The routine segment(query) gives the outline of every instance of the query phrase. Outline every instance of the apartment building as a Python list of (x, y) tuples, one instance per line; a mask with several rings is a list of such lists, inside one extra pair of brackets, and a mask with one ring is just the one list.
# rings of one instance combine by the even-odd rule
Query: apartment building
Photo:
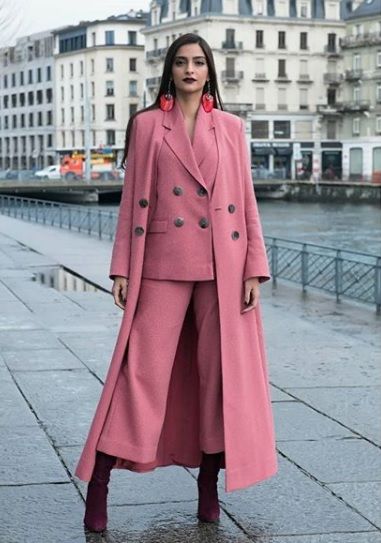
[(104, 20), (88, 21), (54, 31), (54, 50), (56, 99), (55, 103), (57, 155), (61, 156), (75, 152), (84, 153), (87, 146), (94, 153), (105, 153), (119, 162), (123, 151), (126, 126), (130, 116), (144, 105), (143, 75), (144, 69), (144, 38), (139, 31), (146, 25), (147, 13), (130, 11), (128, 14), (110, 17)]
[[(147, 90), (152, 100), (156, 94), (159, 85), (163, 59), (170, 43), (179, 35), (188, 32), (197, 32), (205, 38), (213, 50), (224, 108), (245, 118), (256, 177), (321, 177), (335, 156), (336, 177), (340, 177), (342, 160), (341, 123), (324, 114), (331, 99), (340, 97), (342, 58), (339, 49), (339, 39), (345, 35), (345, 23), (342, 17), (342, 3), (338, 0), (154, 0), (151, 4), (150, 18), (146, 28), (142, 30), (146, 40)], [(350, 2), (354, 7), (358, 2)]]
[(366, 0), (356, 9), (346, 17), (346, 35), (341, 41), (344, 65), (344, 75), (342, 101), (335, 105), (342, 117), (343, 171), (345, 178), (368, 181), (372, 180), (374, 172), (381, 172), (381, 0)]
[(18, 39), (15, 46), (0, 48), (0, 64), (1, 68), (0, 83), (0, 169), (14, 169), (20, 170), (41, 168), (54, 163), (55, 156), (54, 117), (54, 80), (53, 37), (50, 32), (42, 32)]

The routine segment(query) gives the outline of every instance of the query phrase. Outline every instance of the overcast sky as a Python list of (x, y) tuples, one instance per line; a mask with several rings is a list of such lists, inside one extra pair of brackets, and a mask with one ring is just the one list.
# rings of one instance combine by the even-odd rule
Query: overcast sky
[(18, 37), (71, 24), (75, 24), (82, 20), (92, 20), (125, 13), (132, 9), (138, 10), (142, 9), (148, 11), (150, 0), (33, 0), (0, 0), (0, 22), (6, 21), (6, 25), (2, 24), (0, 30), (0, 46), (13, 45)]

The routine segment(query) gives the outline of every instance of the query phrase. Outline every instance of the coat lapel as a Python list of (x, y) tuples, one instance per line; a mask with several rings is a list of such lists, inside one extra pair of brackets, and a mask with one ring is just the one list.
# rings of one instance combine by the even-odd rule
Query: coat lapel
[(168, 129), (164, 137), (164, 139), (180, 161), (188, 171), (202, 186), (207, 187), (199, 168), (200, 165), (207, 156), (208, 150), (210, 146), (215, 140), (213, 112), (209, 113), (205, 112), (202, 106), (201, 101), (196, 117), (193, 141), (193, 147), (186, 129), (183, 114), (177, 100), (171, 111), (163, 112), (163, 120), (162, 124)]

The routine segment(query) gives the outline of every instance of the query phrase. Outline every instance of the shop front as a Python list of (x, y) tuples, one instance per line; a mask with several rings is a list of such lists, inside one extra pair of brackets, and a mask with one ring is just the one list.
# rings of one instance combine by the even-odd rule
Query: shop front
[(253, 173), (256, 179), (291, 179), (292, 147), (292, 143), (276, 142), (251, 142), (251, 157)]

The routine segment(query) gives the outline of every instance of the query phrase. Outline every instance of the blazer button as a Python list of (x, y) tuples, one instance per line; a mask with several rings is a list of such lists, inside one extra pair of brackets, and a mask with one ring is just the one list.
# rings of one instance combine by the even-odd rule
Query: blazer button
[(228, 210), (230, 213), (234, 213), (235, 209), (235, 208), (234, 204), (230, 204), (229, 203)]
[(184, 218), (180, 217), (177, 217), (174, 221), (174, 223), (176, 227), (180, 227), (183, 226), (184, 222)]
[(178, 186), (175, 186), (173, 189), (173, 193), (178, 196), (183, 194), (183, 190), (182, 187)]
[(207, 228), (209, 224), (209, 222), (207, 218), (203, 217), (199, 220), (199, 224), (201, 228)]
[(139, 202), (140, 207), (144, 208), (148, 206), (148, 200), (143, 198), (144, 199), (140, 199)]
[(135, 233), (136, 235), (140, 235), (144, 234), (144, 228), (141, 226), (137, 226), (135, 229)]
[(197, 192), (200, 196), (204, 196), (207, 194), (207, 190), (204, 187), (200, 186), (197, 191)]
[(238, 231), (233, 231), (231, 235), (231, 236), (233, 240), (237, 240), (238, 239), (240, 235)]

